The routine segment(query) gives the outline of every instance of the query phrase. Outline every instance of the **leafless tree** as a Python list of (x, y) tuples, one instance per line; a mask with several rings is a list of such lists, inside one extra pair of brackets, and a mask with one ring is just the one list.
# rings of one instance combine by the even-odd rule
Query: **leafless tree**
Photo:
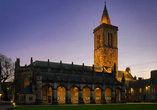
[(0, 76), (1, 80), (1, 86), (4, 93), (4, 96), (5, 100), (9, 100), (8, 97), (8, 92), (7, 87), (5, 82), (13, 82), (14, 76), (14, 64), (11, 58), (9, 58), (4, 55), (0, 54), (1, 69), (1, 78)]

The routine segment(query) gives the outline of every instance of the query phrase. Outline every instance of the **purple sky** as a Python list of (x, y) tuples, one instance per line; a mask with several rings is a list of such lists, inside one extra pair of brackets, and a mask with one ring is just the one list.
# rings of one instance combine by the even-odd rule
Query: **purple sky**
[[(92, 66), (94, 62), (94, 40), (93, 29), (99, 25), (103, 11), (104, 7), (104, 0), (0, 0), (0, 53), (5, 55), (15, 61), (17, 57), (21, 59), (21, 65), (30, 64), (30, 58), (33, 57), (33, 60), (41, 60), (46, 61), (49, 59), (53, 62), (59, 62), (61, 59), (63, 63), (71, 63), (72, 61), (76, 64), (80, 64), (84, 63), (87, 65)], [(150, 71), (156, 69), (157, 65), (157, 25), (157, 0), (106, 0), (107, 6), (108, 11), (111, 22), (111, 24), (119, 27), (118, 35), (119, 61), (119, 70), (125, 70), (126, 67), (130, 67), (133, 76), (148, 78), (150, 77)]]

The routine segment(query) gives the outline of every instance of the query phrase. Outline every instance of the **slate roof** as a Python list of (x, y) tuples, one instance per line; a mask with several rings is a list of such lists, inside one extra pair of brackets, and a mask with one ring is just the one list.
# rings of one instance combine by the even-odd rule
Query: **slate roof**
[[(77, 71), (82, 70), (82, 65), (79, 65), (73, 64), (73, 66), (72, 68), (72, 64), (70, 64), (62, 63), (62, 67), (63, 69), (67, 69), (68, 70), (73, 69)], [(48, 66), (48, 62), (44, 61), (35, 61), (34, 63), (33, 61), (33, 66), (47, 67)], [(49, 66), (52, 68), (59, 69), (60, 67), (60, 63), (53, 62), (49, 62)], [(93, 70), (93, 66), (84, 66), (84, 71), (92, 71)], [(101, 73), (102, 69), (101, 67), (94, 67), (95, 69), (95, 71), (100, 71)], [(30, 66), (29, 64), (28, 66)]]
[(132, 88), (141, 88), (145, 87), (149, 85), (151, 81), (151, 79), (143, 79), (139, 80), (129, 81), (129, 87)]
[[(66, 82), (70, 80), (70, 82), (74, 82), (79, 83), (81, 82), (86, 83), (97, 83), (114, 84), (121, 84), (113, 75), (112, 73), (104, 73), (104, 77), (102, 74), (102, 70), (104, 70), (100, 67), (94, 67), (95, 72), (93, 73), (93, 66), (74, 65), (71, 64), (61, 63), (41, 61), (36, 61), (31, 65), (38, 67), (43, 67), (47, 68), (49, 66), (50, 68), (54, 68), (55, 71), (50, 73), (51, 72), (46, 72), (41, 70), (42, 80), (43, 81), (51, 82), (56, 81)], [(61, 73), (59, 72), (62, 71)], [(29, 64), (28, 66), (30, 66)], [(62, 70), (63, 68), (63, 72)], [(91, 75), (93, 74), (93, 76)], [(68, 77), (69, 75), (69, 79)]]
[[(69, 74), (69, 78), (70, 82), (74, 82), (78, 83), (82, 81), (84, 83), (100, 83), (111, 84), (115, 83), (113, 84), (119, 84), (119, 82), (114, 78), (109, 76), (113, 75), (111, 73), (107, 73), (108, 77), (104, 77), (104, 82), (103, 80), (103, 76), (93, 76), (93, 81), (92, 79), (92, 75), (82, 75), (82, 78), (80, 74)], [(55, 79), (53, 79), (56, 78), (56, 80), (57, 81), (68, 81), (68, 75), (67, 73), (52, 73), (45, 72), (41, 72), (42, 74), (42, 80), (45, 81), (54, 81)], [(55, 74), (55, 77), (54, 78), (54, 75)]]
[(18, 93), (20, 94), (33, 94), (33, 92), (31, 86), (27, 86)]

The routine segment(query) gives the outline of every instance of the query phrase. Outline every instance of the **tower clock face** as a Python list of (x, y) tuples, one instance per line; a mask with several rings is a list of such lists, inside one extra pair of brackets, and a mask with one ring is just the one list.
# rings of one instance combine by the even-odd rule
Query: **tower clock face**
[(113, 50), (112, 48), (111, 48), (109, 48), (109, 52), (111, 52), (112, 54)]

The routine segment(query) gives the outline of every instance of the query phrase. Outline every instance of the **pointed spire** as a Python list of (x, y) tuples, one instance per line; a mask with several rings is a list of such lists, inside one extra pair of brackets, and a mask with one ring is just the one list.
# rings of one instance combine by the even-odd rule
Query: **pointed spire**
[(108, 10), (106, 8), (106, 2), (105, 0), (105, 5), (104, 10)]
[(33, 58), (31, 56), (31, 64), (33, 64)]
[(50, 62), (48, 58), (48, 66), (50, 66)]
[(121, 82), (125, 82), (124, 72), (123, 75)]
[(104, 11), (103, 12), (101, 20), (100, 25), (104, 23), (111, 25), (111, 22), (109, 17), (107, 8), (106, 7), (106, 0), (105, 2)]

